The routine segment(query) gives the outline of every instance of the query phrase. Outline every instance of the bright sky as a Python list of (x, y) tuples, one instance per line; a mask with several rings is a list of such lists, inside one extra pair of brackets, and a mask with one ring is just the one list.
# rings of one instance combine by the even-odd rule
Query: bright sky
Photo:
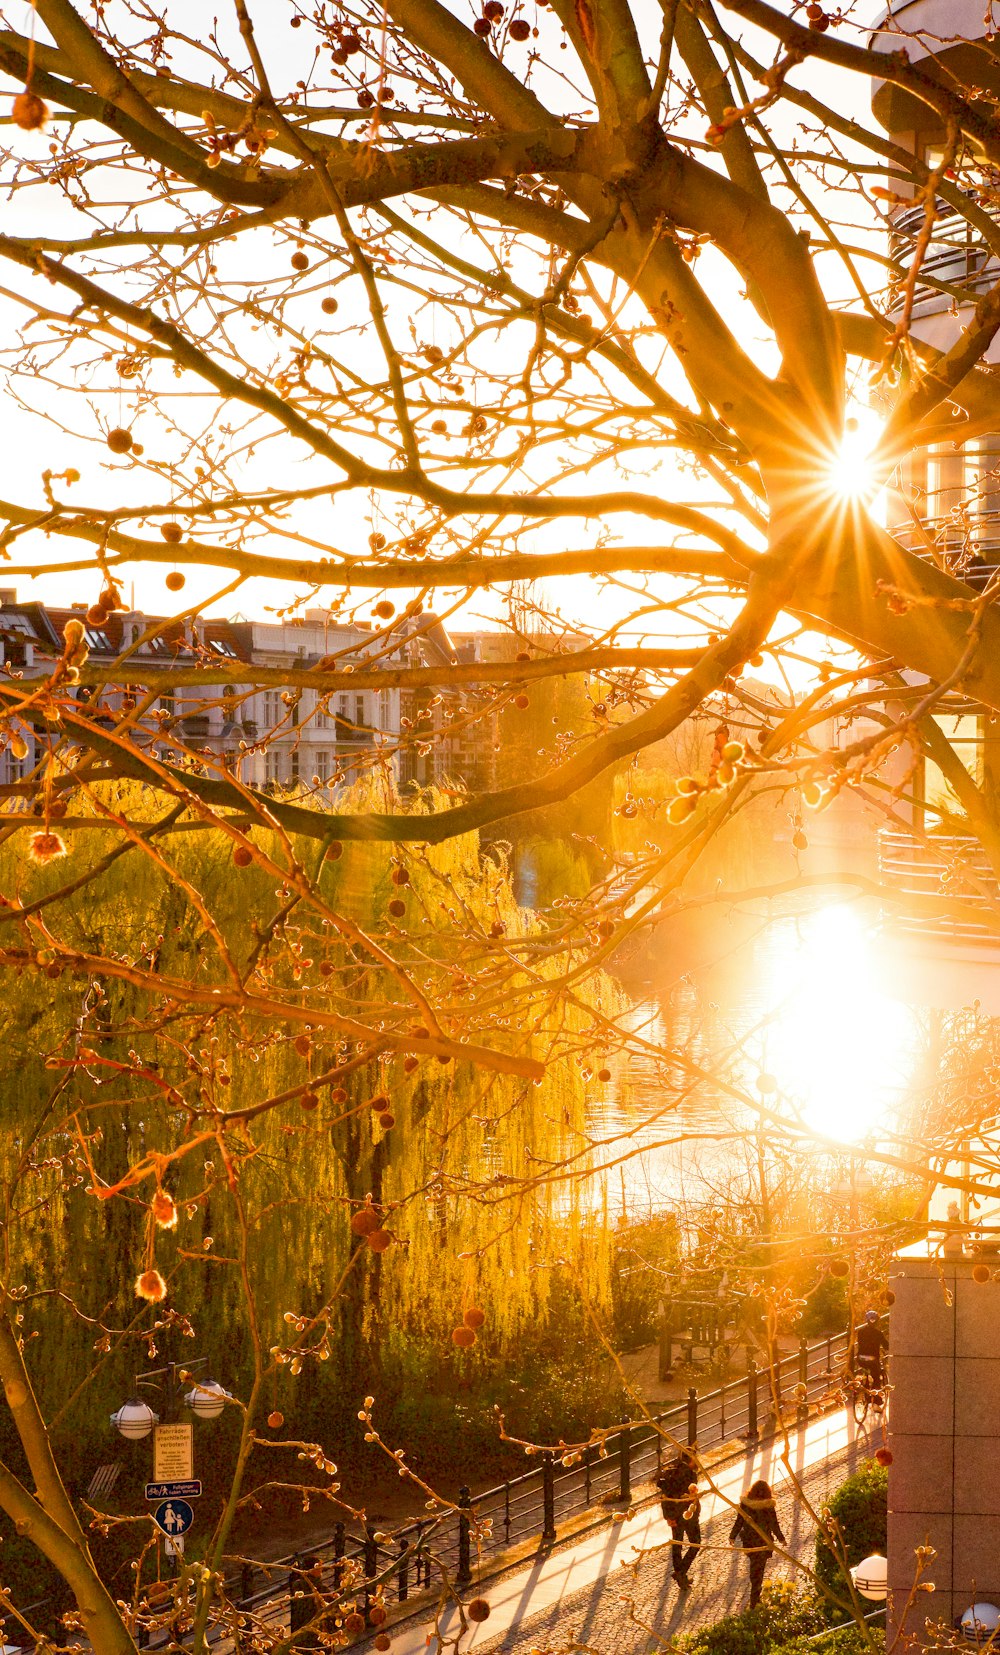
[[(16, 501), (40, 502), (40, 470), (77, 467), (82, 480), (69, 495), (72, 502), (162, 502), (171, 498), (166, 480), (129, 460), (116, 460), (96, 435), (102, 424), (130, 425), (154, 466), (175, 463), (184, 447), (179, 430), (166, 430), (150, 411), (134, 416), (131, 386), (92, 369), (90, 398), (68, 399), (43, 377), (19, 376), (0, 406), (0, 428), (8, 461), (6, 490)], [(165, 591), (166, 565), (139, 566), (134, 571), (136, 604), (148, 610), (170, 612), (199, 600), (216, 613), (260, 614), (306, 594), (269, 582), (248, 583), (236, 596), (220, 596), (223, 576), (192, 571), (181, 600)], [(346, 552), (363, 552), (371, 527), (395, 531), (393, 522), (381, 523), (380, 506), (392, 512), (392, 501), (372, 503), (358, 491), (341, 501), (321, 500), (299, 511), (299, 530)], [(321, 481), (323, 461), (304, 463), (301, 450), (282, 438), (230, 462), (226, 471), (233, 485), (251, 490)], [(342, 342), (362, 316), (353, 281), (338, 281), (332, 289), (311, 249), (318, 276), (313, 294), (296, 301), (295, 326)], [(234, 244), (220, 244), (215, 256), (221, 276), (246, 281), (261, 291), (287, 272), (289, 242), (267, 229)], [(52, 185), (8, 198), (4, 229), (14, 233), (66, 233), (74, 221), (61, 190)], [(259, 37), (272, 72), (293, 81), (303, 69), (294, 56), (300, 36), (285, 27), (285, 6), (259, 6)], [(408, 346), (411, 319), (419, 338), (448, 344), (444, 315), (431, 324), (426, 307), (411, 292), (388, 288), (389, 323), (402, 347)], [(215, 408), (214, 394), (192, 394), (197, 384), (189, 377), (158, 390), (159, 411), (179, 428), (197, 431)], [(668, 458), (643, 457), (635, 479), (595, 472), (586, 481), (590, 488), (625, 482), (690, 498), (695, 484)], [(710, 253), (702, 258), (715, 301), (728, 317), (739, 306), (756, 332), (757, 355), (771, 368), (770, 347), (750, 308), (739, 301), (737, 280), (720, 258)], [(853, 104), (868, 119), (867, 85), (858, 78), (807, 65), (794, 73), (843, 111)], [(568, 622), (579, 616), (598, 625), (612, 618), (613, 599), (582, 580), (560, 583), (553, 595)], [(101, 584), (97, 574), (16, 580), (21, 596), (56, 601), (93, 600)], [(576, 528), (553, 524), (535, 534), (530, 543), (541, 551), (591, 543), (601, 526), (593, 522)], [(873, 439), (877, 421), (863, 403), (858, 404), (848, 472), (855, 479), (860, 458)], [(605, 529), (613, 541), (659, 543), (663, 532), (643, 521), (614, 518)], [(28, 162), (46, 159), (53, 133), (22, 133), (8, 127), (15, 150)], [(769, 116), (783, 140), (810, 144), (798, 111), (785, 106)], [(36, 535), (30, 556), (78, 555), (72, 541), (46, 542)], [(515, 254), (509, 272), (537, 287), (537, 264)], [(18, 2), (3, 11), (10, 26), (28, 30), (32, 8)], [(335, 289), (342, 308), (331, 323), (320, 314), (319, 298)], [(189, 12), (196, 31), (202, 8), (183, 0), (170, 8), (172, 25)], [(488, 598), (477, 596), (460, 617), (468, 624), (489, 613)], [(660, 378), (681, 395), (683, 381), (675, 364), (668, 362)], [(485, 374), (500, 361), (494, 341), (483, 345)], [(353, 340), (354, 362), (362, 365), (374, 344)], [(658, 39), (660, 10), (646, 4), (652, 41)], [(63, 431), (37, 417), (46, 408), (67, 424)], [(648, 636), (656, 637), (663, 627), (651, 616)], [(237, 410), (229, 422), (239, 431), (245, 417)], [(485, 260), (470, 236), (470, 255)], [(741, 343), (748, 348), (753, 340), (741, 331)], [(15, 556), (24, 563), (28, 543)]]

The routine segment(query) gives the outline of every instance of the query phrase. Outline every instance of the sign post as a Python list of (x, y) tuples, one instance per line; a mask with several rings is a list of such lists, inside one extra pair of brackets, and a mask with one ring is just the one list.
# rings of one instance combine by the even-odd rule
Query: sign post
[(156, 1425), (153, 1435), (153, 1483), (190, 1482), (193, 1478), (193, 1425), (189, 1422)]

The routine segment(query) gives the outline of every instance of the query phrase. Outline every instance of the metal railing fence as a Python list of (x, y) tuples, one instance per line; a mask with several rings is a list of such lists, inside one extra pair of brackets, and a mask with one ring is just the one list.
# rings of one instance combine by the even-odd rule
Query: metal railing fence
[(257, 1565), (245, 1564), (239, 1577), (227, 1582), (229, 1599), (252, 1611), (289, 1590), (289, 1582), (306, 1555), (320, 1561), (320, 1590), (338, 1592), (351, 1565), (366, 1613), (372, 1591), (379, 1585), (384, 1602), (402, 1602), (431, 1584), (432, 1561), (460, 1589), (508, 1550), (536, 1538), (540, 1549), (556, 1540), (559, 1527), (598, 1504), (623, 1510), (633, 1502), (635, 1488), (652, 1481), (677, 1444), (696, 1443), (701, 1454), (741, 1439), (748, 1450), (776, 1428), (774, 1397), (779, 1396), (784, 1418), (806, 1419), (811, 1406), (830, 1400), (847, 1355), (848, 1335), (843, 1333), (801, 1344), (775, 1366), (773, 1389), (769, 1372), (751, 1363), (748, 1373), (701, 1395), (691, 1386), (685, 1399), (652, 1417), (609, 1433), (606, 1439), (580, 1450), (538, 1450), (538, 1463), (523, 1475), (503, 1481), (473, 1498), (467, 1487), (460, 1490), (458, 1506), (385, 1535), (370, 1525), (365, 1533), (351, 1532), (340, 1522), (327, 1539), (302, 1553)]

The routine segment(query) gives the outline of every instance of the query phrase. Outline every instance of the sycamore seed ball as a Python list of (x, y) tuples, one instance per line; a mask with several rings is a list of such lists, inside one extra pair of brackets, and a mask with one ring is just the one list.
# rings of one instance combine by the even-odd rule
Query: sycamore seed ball
[(122, 426), (110, 429), (107, 435), (107, 445), (113, 453), (123, 455), (129, 453), (133, 448), (133, 439), (130, 432)]
[(13, 99), (11, 117), (14, 124), (22, 130), (31, 131), (43, 129), (49, 117), (49, 109), (41, 98), (27, 88)]
[(473, 1329), (464, 1325), (454, 1328), (451, 1335), (452, 1343), (460, 1348), (469, 1348), (476, 1344), (476, 1334)]
[(186, 578), (184, 574), (179, 571), (171, 571), (166, 577), (165, 584), (168, 590), (172, 592), (180, 591), (184, 586), (186, 582)]
[(381, 1228), (381, 1220), (372, 1207), (363, 1207), (353, 1214), (350, 1223), (351, 1232), (359, 1236), (369, 1236)]

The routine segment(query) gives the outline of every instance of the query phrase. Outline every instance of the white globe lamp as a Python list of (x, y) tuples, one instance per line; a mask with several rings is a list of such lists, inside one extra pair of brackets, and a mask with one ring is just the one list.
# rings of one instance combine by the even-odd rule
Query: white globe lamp
[(887, 1559), (879, 1554), (872, 1554), (850, 1569), (850, 1573), (856, 1590), (864, 1599), (875, 1602), (885, 1602), (888, 1594), (887, 1573)]
[(126, 1440), (139, 1440), (148, 1436), (159, 1420), (159, 1416), (141, 1398), (131, 1397), (110, 1417), (111, 1424)]
[(184, 1398), (186, 1406), (202, 1419), (213, 1419), (221, 1414), (231, 1396), (218, 1381), (211, 1379), (196, 1382)]
[(984, 1644), (991, 1643), (1000, 1625), (1000, 1609), (992, 1603), (984, 1602), (976, 1602), (967, 1609), (961, 1618), (960, 1627), (963, 1639), (976, 1644)]

